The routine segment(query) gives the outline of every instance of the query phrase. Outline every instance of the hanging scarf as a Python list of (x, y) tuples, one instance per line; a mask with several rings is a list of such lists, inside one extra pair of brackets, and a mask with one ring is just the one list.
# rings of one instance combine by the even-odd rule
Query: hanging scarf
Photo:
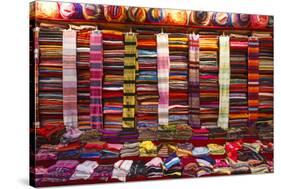
[(200, 101), (199, 94), (200, 90), (199, 75), (199, 35), (191, 34), (189, 36), (189, 105), (190, 107), (189, 122), (192, 127), (200, 127)]
[(159, 98), (158, 111), (158, 115), (159, 125), (162, 126), (168, 126), (169, 118), (169, 79), (170, 61), (169, 57), (168, 38), (168, 34), (157, 34), (157, 63), (158, 83)]
[(250, 37), (248, 41), (248, 92), (248, 110), (249, 114), (248, 119), (248, 126), (251, 127), (255, 126), (258, 116), (259, 95), (259, 62), (258, 58), (259, 54), (259, 43), (258, 38), (252, 37)]
[(91, 127), (97, 129), (102, 129), (103, 127), (103, 120), (102, 99), (102, 91), (103, 69), (103, 55), (102, 34), (100, 31), (96, 31), (91, 33), (90, 38), (90, 119)]
[(125, 48), (124, 69), (124, 76), (123, 91), (123, 118), (122, 127), (125, 128), (134, 128), (135, 126), (135, 118), (136, 90), (136, 76), (137, 56), (136, 41), (137, 39), (135, 34), (129, 34), (125, 35)]
[(230, 75), (230, 54), (229, 37), (227, 36), (220, 36), (219, 40), (220, 46), (219, 68), (219, 95), (219, 108), (218, 127), (225, 129), (229, 128), (228, 127), (229, 109), (229, 95)]
[(75, 127), (75, 129), (78, 125), (77, 108), (77, 84), (76, 63), (76, 31), (72, 30), (65, 30), (63, 33), (63, 110), (64, 124), (67, 128), (71, 127)]

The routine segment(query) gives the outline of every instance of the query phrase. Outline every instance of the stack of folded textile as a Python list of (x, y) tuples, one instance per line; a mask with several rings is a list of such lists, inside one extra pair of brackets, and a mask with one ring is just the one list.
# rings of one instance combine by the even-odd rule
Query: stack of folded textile
[(209, 175), (213, 173), (213, 168), (215, 164), (215, 160), (208, 156), (200, 156), (200, 157), (196, 159), (196, 163), (197, 162), (199, 166), (197, 170), (196, 171), (197, 177), (203, 176), (205, 175)]
[(124, 143), (124, 144), (120, 152), (120, 156), (121, 158), (133, 156), (139, 156), (139, 143), (137, 142), (135, 143)]
[(44, 175), (44, 177), (47, 181), (52, 182), (64, 182), (68, 180), (70, 180), (69, 179), (75, 171), (76, 166), (79, 164), (79, 161), (75, 160), (59, 160), (53, 165), (49, 167), (48, 168), (46, 175)]
[(80, 153), (80, 157), (83, 158), (100, 158), (101, 156), (101, 155), (100, 151), (104, 148), (105, 144), (105, 142), (99, 141), (90, 141), (92, 142), (87, 142), (82, 149)]
[(181, 157), (181, 162), (183, 166), (183, 168), (182, 172), (183, 176), (194, 177), (198, 176), (197, 175), (198, 164), (195, 158), (191, 157), (183, 157), (182, 159)]
[(249, 164), (246, 162), (238, 161), (234, 161), (230, 159), (229, 162), (229, 163), (231, 167), (231, 174), (245, 174), (250, 173), (250, 171)]
[(50, 126), (46, 126), (36, 129), (36, 144), (38, 147), (42, 145), (43, 144), (58, 144), (60, 141), (61, 136), (65, 133), (65, 127), (61, 125), (55, 126), (48, 125)]
[(138, 75), (136, 79), (137, 106), (137, 126), (140, 134), (139, 138), (142, 140), (150, 139), (151, 140), (156, 139), (156, 132), (158, 125), (158, 100), (159, 96), (158, 96), (157, 73), (157, 58), (156, 43), (156, 39), (154, 34), (146, 31), (140, 31), (137, 41), (139, 70)]
[(91, 175), (89, 179), (92, 180), (104, 181), (106, 182), (111, 178), (113, 169), (114, 168), (112, 164), (108, 164), (104, 165), (98, 165), (98, 167), (94, 169), (94, 171)]
[(194, 147), (192, 151), (192, 155), (195, 157), (201, 157), (209, 155), (209, 151), (210, 152), (208, 148), (206, 147), (202, 147), (204, 146), (200, 147)]
[(36, 161), (47, 160), (57, 160), (57, 152), (53, 149), (48, 149), (40, 148), (42, 149), (38, 149), (40, 150), (36, 153), (35, 158)]
[(58, 159), (79, 159), (80, 157), (80, 150), (81, 146), (80, 142), (71, 142), (73, 143), (64, 144), (64, 145), (62, 144), (57, 146), (56, 150), (58, 153)]
[(207, 145), (208, 149), (209, 149), (209, 153), (212, 155), (224, 155), (225, 153), (225, 149), (224, 145), (222, 145), (210, 143), (210, 144)]
[(103, 150), (101, 152), (101, 157), (102, 159), (111, 158), (115, 158), (119, 157), (121, 149), (122, 149), (123, 145), (124, 144), (115, 144), (107, 143), (103, 146)]
[(179, 125), (176, 126), (175, 139), (180, 140), (189, 140), (192, 136), (192, 130), (191, 126)]
[(85, 161), (77, 166), (73, 175), (71, 176), (70, 180), (77, 180), (82, 179), (86, 180), (89, 179), (89, 178), (94, 171), (94, 169), (98, 167), (98, 163), (95, 161), (87, 161), (89, 160)]
[(143, 161), (137, 160), (138, 161), (134, 161), (131, 167), (129, 172), (128, 177), (132, 178), (141, 176), (145, 176), (146, 174), (146, 169), (145, 165)]
[(140, 143), (139, 148), (140, 146), (139, 152), (140, 150), (140, 156), (143, 157), (152, 157), (157, 156), (157, 146), (151, 141), (144, 141)]
[(80, 142), (82, 143), (86, 143), (92, 141), (97, 141), (100, 139), (101, 135), (102, 134), (97, 131), (97, 130), (91, 129), (93, 130), (88, 130), (81, 134), (79, 138)]
[(206, 128), (210, 128), (217, 127), (218, 112), (219, 102), (219, 96), (218, 73), (218, 36), (211, 33), (205, 33), (205, 35), (200, 35), (199, 43), (200, 49), (199, 57), (200, 59), (200, 77), (200, 117), (201, 127)]
[(177, 153), (173, 153), (167, 158), (166, 158), (163, 164), (164, 175), (168, 176), (179, 177), (181, 176), (182, 169), (181, 164), (180, 158), (175, 154)]
[(89, 60), (90, 46), (89, 41), (90, 35), (90, 31), (86, 30), (80, 30), (77, 34), (77, 95), (78, 117), (78, 121), (79, 129), (90, 129), (90, 112), (89, 108), (90, 100), (90, 75)]
[(175, 137), (175, 128), (167, 126), (167, 128), (165, 125), (165, 129), (162, 128), (158, 130), (157, 134), (157, 138), (159, 139), (168, 140), (173, 140)]
[(146, 168), (146, 177), (150, 178), (161, 177), (163, 176), (163, 172), (162, 167), (163, 162), (161, 158), (157, 157), (155, 157), (145, 164)]
[(258, 133), (261, 139), (273, 139), (273, 126), (272, 122), (273, 118), (273, 37), (268, 33), (257, 33), (253, 35), (258, 36), (259, 42), (259, 85), (260, 83), (259, 92), (259, 116), (257, 121)]
[(200, 128), (202, 129), (193, 129), (192, 132), (192, 139), (195, 140), (207, 140), (209, 137), (209, 130), (205, 128)]
[[(187, 84), (188, 78), (188, 53), (187, 55), (188, 49), (188, 38), (186, 34), (182, 33), (173, 33), (169, 35), (169, 53), (170, 61), (169, 84), (169, 127), (177, 128), (175, 126), (188, 126), (188, 82)], [(180, 131), (177, 132), (180, 133)]]
[(163, 157), (168, 157), (169, 155), (169, 149), (167, 144), (163, 143), (161, 143), (158, 147), (158, 155), (156, 156)]
[(39, 73), (39, 110), (40, 124), (41, 126), (50, 125), (54, 126), (63, 125), (63, 102), (62, 79), (62, 31), (55, 29), (44, 28), (40, 28), (39, 37), (39, 50), (40, 54)]
[(124, 182), (126, 181), (126, 178), (130, 171), (131, 167), (133, 163), (133, 160), (120, 160), (115, 163), (114, 164), (114, 168), (112, 173), (112, 177), (110, 178), (114, 178)]
[(63, 134), (63, 135), (60, 140), (61, 143), (66, 144), (74, 142), (79, 141), (79, 137), (83, 134), (83, 132), (76, 128), (68, 128), (67, 132)]
[(232, 170), (227, 160), (228, 159), (215, 159), (216, 163), (215, 162), (214, 168), (213, 170), (215, 174), (230, 175)]
[(226, 139), (227, 135), (227, 131), (219, 127), (215, 128), (209, 128), (209, 138), (212, 139)]
[(229, 116), (229, 127), (247, 127), (248, 121), (248, 98), (247, 100), (248, 93), (248, 89), (247, 85), (248, 81), (248, 68), (247, 64), (248, 64), (247, 60), (248, 48), (248, 36), (244, 35), (230, 34), (230, 66), (231, 70), (230, 81), (229, 101), (230, 99)]
[(192, 154), (193, 144), (191, 143), (179, 143), (177, 144), (177, 148), (176, 152), (177, 156), (184, 157), (193, 155)]
[(104, 129), (112, 131), (120, 131), (122, 128), (122, 119), (123, 97), (123, 81), (124, 59), (124, 40), (123, 33), (118, 31), (112, 30), (102, 30), (103, 38), (103, 49), (104, 55), (103, 53), (104, 58), (103, 65), (104, 78), (103, 87), (103, 102), (104, 124)]
[(40, 186), (41, 183), (44, 182), (44, 175), (47, 175), (48, 171), (48, 168), (43, 168), (45, 167), (37, 166), (39, 167), (35, 167), (34, 172), (36, 185)]

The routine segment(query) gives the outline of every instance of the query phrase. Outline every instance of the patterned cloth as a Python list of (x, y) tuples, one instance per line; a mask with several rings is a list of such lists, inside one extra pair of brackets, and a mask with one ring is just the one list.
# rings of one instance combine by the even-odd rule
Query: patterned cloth
[(35, 27), (33, 32), (34, 48), (34, 83), (34, 89), (35, 95), (34, 93), (35, 103), (35, 121), (34, 119), (35, 126), (36, 128), (40, 127), (39, 120), (39, 100), (38, 98), (39, 90), (38, 86), (39, 82), (38, 77), (39, 79), (39, 31), (40, 31), (39, 27)]
[(159, 126), (167, 126), (169, 122), (169, 78), (170, 62), (169, 55), (168, 38), (168, 34), (157, 34), (157, 60), (158, 80), (159, 99), (158, 110), (158, 114)]
[(136, 80), (137, 56), (136, 43), (137, 39), (135, 34), (129, 34), (125, 35), (125, 51), (124, 66), (124, 70), (123, 97), (123, 118), (122, 127), (125, 128), (134, 128), (135, 126), (135, 114), (136, 96), (135, 98), (136, 92)]
[(220, 87), (219, 94), (220, 92), (219, 108), (218, 127), (220, 127), (224, 129), (228, 128), (229, 108), (229, 95), (230, 75), (230, 56), (229, 37), (227, 36), (220, 36), (219, 40), (220, 46), (220, 52), (219, 73), (219, 89)]
[(102, 100), (102, 89), (103, 67), (103, 54), (102, 37), (102, 33), (99, 31), (94, 31), (90, 36), (90, 115), (91, 127), (96, 129), (100, 129), (103, 128), (103, 119)]
[(259, 58), (258, 60), (259, 54), (259, 43), (258, 39), (254, 37), (250, 37), (248, 43), (248, 94), (248, 110), (249, 114), (248, 119), (248, 126), (251, 127), (255, 126), (258, 116), (259, 96)]
[(78, 125), (77, 112), (77, 84), (76, 63), (76, 31), (72, 30), (65, 30), (63, 33), (63, 110), (64, 124), (67, 128), (71, 127), (75, 127), (75, 129)]
[(199, 94), (200, 90), (199, 85), (199, 39), (200, 35), (190, 34), (189, 37), (189, 106), (190, 104), (189, 124), (193, 127), (200, 127), (200, 119), (199, 115), (200, 111), (200, 105)]

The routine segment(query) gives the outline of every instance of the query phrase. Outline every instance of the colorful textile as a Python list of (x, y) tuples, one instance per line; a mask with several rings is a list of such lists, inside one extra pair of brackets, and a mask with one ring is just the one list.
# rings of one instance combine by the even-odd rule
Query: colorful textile
[(212, 12), (202, 11), (192, 11), (190, 15), (190, 24), (192, 25), (196, 25), (207, 26), (211, 24), (212, 18), (213, 13)]
[(147, 13), (147, 19), (149, 22), (156, 23), (161, 23), (164, 19), (165, 18), (164, 15), (164, 10), (163, 10), (159, 8), (150, 8)]
[(220, 91), (219, 105), (219, 109), (218, 126), (224, 129), (228, 129), (229, 109), (229, 95), (230, 75), (230, 61), (229, 57), (230, 57), (229, 36), (220, 36), (219, 40), (220, 44), (220, 52), (219, 73), (219, 84), (220, 88), (219, 93)]
[(136, 59), (137, 61), (136, 40), (136, 35), (134, 34), (129, 34), (125, 35), (125, 49), (124, 66), (124, 70), (123, 97), (123, 120), (122, 127), (125, 128), (134, 128), (135, 126), (135, 111), (136, 99), (135, 95), (136, 91), (136, 72), (137, 64)]
[(249, 43), (248, 50), (248, 109), (249, 113), (248, 120), (248, 126), (250, 127), (254, 127), (258, 118), (259, 95), (259, 58), (258, 60), (259, 54), (259, 43), (258, 39), (254, 37), (250, 37), (249, 40), (248, 45)]
[(174, 10), (168, 9), (170, 10), (166, 10), (166, 22), (170, 24), (186, 25), (187, 23), (187, 12), (182, 10)]
[(95, 31), (91, 33), (90, 38), (90, 102), (91, 100), (90, 109), (90, 117), (91, 127), (97, 129), (102, 129), (103, 127), (103, 115), (102, 102), (102, 98), (103, 66), (103, 54), (102, 37), (102, 33), (99, 31)]
[(231, 22), (233, 27), (238, 28), (247, 28), (250, 24), (250, 17), (251, 19), (250, 15), (246, 14), (232, 14), (231, 17)]
[(145, 8), (135, 7), (129, 7), (127, 13), (128, 13), (128, 17), (132, 22), (143, 23), (146, 19), (146, 10)]
[(269, 16), (263, 15), (251, 15), (251, 27), (255, 29), (259, 29), (266, 28), (268, 24), (269, 20)]
[(66, 127), (67, 128), (68, 128), (72, 127), (77, 128), (78, 124), (78, 119), (77, 114), (78, 116), (77, 105), (77, 84), (76, 63), (76, 31), (72, 30), (65, 30), (63, 33), (63, 109), (64, 123)]
[(189, 36), (189, 107), (190, 105), (189, 123), (192, 127), (196, 127), (196, 128), (200, 127), (200, 116), (199, 118), (200, 110), (200, 103), (199, 94), (200, 90), (199, 85), (199, 35), (191, 34)]
[(105, 7), (104, 11), (104, 15), (107, 21), (112, 22), (123, 22), (127, 19), (127, 15), (126, 8), (123, 6), (115, 6), (109, 5)]
[(170, 62), (169, 55), (168, 38), (168, 34), (157, 34), (157, 61), (158, 81), (159, 99), (158, 110), (158, 114), (159, 126), (167, 126), (169, 123), (169, 80)]
[(213, 14), (213, 24), (219, 26), (229, 26), (230, 24), (231, 19), (231, 15), (232, 14), (226, 13), (217, 12)]
[(83, 15), (86, 20), (97, 20), (101, 18), (102, 18), (102, 17), (104, 13), (103, 7), (102, 5), (86, 4), (82, 4), (82, 7)]
[(39, 31), (40, 31), (39, 27), (35, 27), (33, 31), (34, 49), (34, 89), (35, 95), (34, 93), (35, 103), (35, 117), (34, 121), (35, 125), (36, 128), (40, 127), (39, 116), (39, 62)]
[(82, 8), (81, 4), (77, 3), (59, 3), (60, 14), (63, 19), (81, 19), (83, 16), (82, 12)]

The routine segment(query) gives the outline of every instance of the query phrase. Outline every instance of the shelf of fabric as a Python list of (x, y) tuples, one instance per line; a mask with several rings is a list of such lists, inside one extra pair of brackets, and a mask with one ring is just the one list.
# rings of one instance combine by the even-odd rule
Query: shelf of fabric
[(88, 30), (81, 30), (77, 32), (77, 92), (78, 120), (78, 126), (80, 130), (90, 129), (91, 128), (90, 123), (90, 112), (89, 108), (90, 102), (90, 71), (89, 62), (90, 42), (89, 44), (90, 36), (90, 31)]
[(217, 127), (218, 114), (219, 102), (219, 95), (218, 72), (218, 34), (215, 32), (211, 32), (206, 31), (199, 33), (200, 35), (199, 43), (200, 49), (199, 55), (200, 63), (199, 61), (200, 66), (199, 70), (200, 76), (199, 74), (200, 80), (200, 116), (201, 128), (213, 128)]
[(62, 32), (56, 29), (40, 28), (39, 37), (40, 58), (39, 67), (39, 110), (40, 123), (42, 127), (49, 125), (55, 126), (59, 125), (63, 125), (63, 102), (62, 79)]

